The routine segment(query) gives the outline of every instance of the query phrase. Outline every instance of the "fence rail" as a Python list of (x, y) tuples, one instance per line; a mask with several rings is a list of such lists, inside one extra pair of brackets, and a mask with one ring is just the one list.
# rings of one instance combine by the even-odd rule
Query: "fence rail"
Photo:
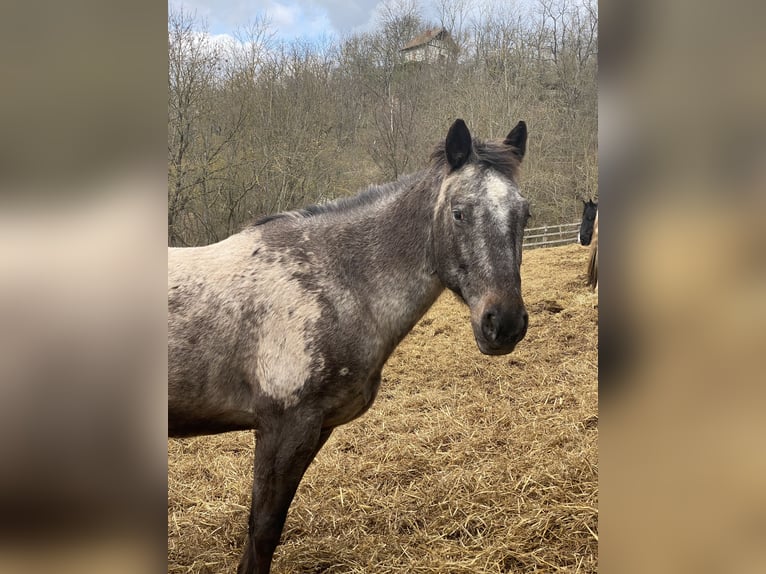
[(572, 243), (576, 243), (580, 226), (580, 222), (571, 223), (556, 225), (551, 225), (526, 229), (523, 242), (523, 248), (529, 249), (548, 246), (561, 245)]

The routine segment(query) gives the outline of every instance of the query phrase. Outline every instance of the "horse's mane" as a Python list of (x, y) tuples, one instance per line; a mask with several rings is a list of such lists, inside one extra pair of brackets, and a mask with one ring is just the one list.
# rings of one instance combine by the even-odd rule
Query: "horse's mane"
[[(377, 185), (372, 185), (361, 192), (353, 196), (339, 198), (325, 203), (312, 205), (305, 208), (266, 215), (255, 220), (250, 226), (260, 226), (275, 220), (311, 218), (323, 214), (345, 212), (361, 206), (370, 205), (418, 180), (421, 176), (442, 177), (451, 169), (446, 158), (445, 142), (441, 142), (432, 150), (430, 167), (424, 172), (402, 176), (395, 181)], [(518, 157), (512, 152), (515, 148), (500, 141), (486, 141), (473, 138), (473, 151), (468, 162), (488, 166), (500, 172), (510, 179), (515, 180), (520, 164)]]
[(391, 194), (403, 188), (415, 178), (415, 174), (410, 174), (401, 177), (395, 181), (377, 185), (372, 185), (355, 195), (336, 199), (325, 203), (311, 205), (305, 208), (288, 211), (264, 216), (255, 221), (251, 226), (259, 226), (274, 220), (285, 219), (298, 219), (309, 218), (324, 214), (350, 211), (358, 207), (370, 205)]
[[(473, 138), (472, 152), (467, 163), (477, 163), (495, 169), (510, 179), (515, 181), (518, 173), (521, 161), (514, 151), (518, 152), (516, 148), (498, 140), (484, 140)], [(442, 143), (435, 147), (431, 155), (431, 167), (441, 170), (450, 170), (447, 159), (445, 145)]]

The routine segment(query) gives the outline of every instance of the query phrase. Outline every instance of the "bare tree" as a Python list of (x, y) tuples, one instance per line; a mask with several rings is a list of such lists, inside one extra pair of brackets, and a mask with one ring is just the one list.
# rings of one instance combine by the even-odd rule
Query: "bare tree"
[(372, 58), (376, 65), (372, 69), (374, 102), (373, 121), (376, 128), (376, 136), (368, 149), (373, 159), (387, 177), (396, 178), (407, 170), (410, 163), (416, 132), (416, 122), (418, 108), (417, 87), (412, 80), (413, 70), (405, 62), (401, 49), (424, 30), (424, 23), (417, 4), (413, 1), (403, 0), (392, 0), (383, 4), (379, 16), (380, 31), (372, 36), (370, 45)]
[(447, 30), (458, 45), (458, 47), (462, 49), (467, 40), (467, 28), (471, 8), (473, 3), (469, 0), (432, 0), (438, 16), (441, 27)]
[(459, 58), (441, 62), (406, 62), (401, 47), (433, 25), (423, 19), (419, 5), (411, 0), (391, 0), (381, 6), (374, 30), (347, 36), (339, 41), (277, 42), (267, 20), (257, 19), (238, 32), (236, 41), (226, 45), (212, 42), (202, 23), (184, 11), (172, 11), (169, 18), (168, 233), (172, 245), (207, 243), (225, 237), (259, 214), (288, 209), (351, 193), (372, 182), (392, 179), (424, 164), (433, 146), (456, 117), (464, 117), (478, 134), (502, 138), (514, 121), (525, 118), (530, 129), (530, 152), (525, 160), (524, 190), (534, 205), (535, 224), (554, 224), (579, 218), (579, 198), (597, 196), (597, 6), (594, 0), (539, 0), (533, 5), (491, 0), (470, 11), (466, 0), (434, 0), (440, 23), (462, 47)]
[(204, 24), (198, 23), (192, 15), (182, 9), (171, 9), (168, 22), (169, 77), (168, 112), (169, 197), (168, 202), (168, 233), (170, 245), (174, 245), (182, 241), (179, 226), (201, 175), (189, 157), (203, 129), (203, 118), (209, 113), (210, 107), (207, 98), (218, 63), (218, 55), (205, 33)]

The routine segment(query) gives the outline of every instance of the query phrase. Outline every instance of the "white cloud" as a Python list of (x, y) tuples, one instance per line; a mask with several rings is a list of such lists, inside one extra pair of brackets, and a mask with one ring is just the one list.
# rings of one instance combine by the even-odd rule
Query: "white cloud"
[(338, 32), (347, 32), (367, 25), (373, 17), (375, 10), (382, 0), (316, 0), (317, 4), (323, 7), (333, 28)]
[(267, 10), (267, 16), (272, 25), (278, 28), (289, 27), (294, 27), (300, 16), (300, 8), (296, 5), (290, 6), (278, 3), (272, 3)]
[(377, 6), (383, 0), (180, 0), (169, 0), (169, 6), (176, 8), (180, 7), (191, 12), (196, 12), (197, 16), (206, 20), (211, 34), (232, 34), (238, 28), (259, 17), (266, 17), (270, 21), (278, 36), (287, 39), (308, 35), (315, 36), (328, 33), (341, 35), (367, 25), (373, 17)]

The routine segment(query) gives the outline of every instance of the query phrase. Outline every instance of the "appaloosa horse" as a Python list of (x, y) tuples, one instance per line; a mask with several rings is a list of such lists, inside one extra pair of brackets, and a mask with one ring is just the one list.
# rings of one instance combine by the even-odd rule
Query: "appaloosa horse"
[(456, 120), (433, 154), (427, 169), (332, 203), (266, 217), (243, 231), (213, 245), (169, 249), (168, 399), (169, 435), (179, 437), (254, 428), (256, 436), (254, 478), (248, 537), (239, 569), (240, 574), (268, 574), (288, 510), (302, 476), (335, 427), (357, 418), (371, 406), (380, 385), (382, 368), (393, 350), (447, 287), (468, 304), (476, 344), (483, 354), (509, 354), (526, 333), (528, 320), (521, 292), (522, 235), (530, 212), (517, 184), (518, 168), (526, 150), (527, 128), (522, 121), (501, 141), (474, 140), (463, 120)]

